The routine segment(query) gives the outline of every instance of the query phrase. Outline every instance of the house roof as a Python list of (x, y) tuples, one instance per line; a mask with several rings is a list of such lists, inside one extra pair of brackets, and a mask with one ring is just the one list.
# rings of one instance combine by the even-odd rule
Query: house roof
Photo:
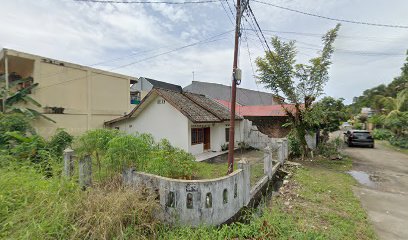
[(182, 92), (182, 88), (181, 86), (169, 83), (156, 80), (144, 77), (144, 79), (145, 79), (152, 84), (154, 88), (166, 89), (178, 92)]
[[(216, 83), (201, 82), (197, 81), (191, 81), (193, 82), (182, 90), (189, 92), (205, 95), (213, 99), (220, 99), (226, 101), (230, 101), (231, 88), (232, 87)], [(282, 101), (284, 100), (282, 97), (274, 95), (275, 94), (264, 92), (241, 88), (237, 88), (237, 102), (242, 105), (248, 106), (255, 105), (270, 105), (279, 104), (278, 99)]]
[[(253, 106), (244, 106), (237, 104), (236, 107), (236, 113), (241, 116), (248, 117), (259, 117), (263, 116), (278, 117), (282, 117), (287, 116), (287, 112), (286, 114), (284, 107), (285, 108), (291, 111), (295, 111), (294, 105), (292, 104), (276, 105), (271, 105), (263, 106), (265, 105)], [(222, 100), (215, 100), (218, 102), (227, 107), (231, 106), (230, 105), (230, 102)]]
[[(109, 125), (116, 122), (126, 119), (135, 117), (143, 111), (157, 96), (161, 96), (163, 98), (174, 107), (194, 123), (207, 123), (228, 121), (230, 118), (230, 114), (229, 109), (221, 104), (202, 95), (190, 93), (181, 92), (158, 88), (153, 88), (140, 104), (133, 109), (130, 113), (122, 117), (105, 122), (105, 125)], [(240, 120), (243, 118), (237, 115), (236, 114), (235, 120)]]

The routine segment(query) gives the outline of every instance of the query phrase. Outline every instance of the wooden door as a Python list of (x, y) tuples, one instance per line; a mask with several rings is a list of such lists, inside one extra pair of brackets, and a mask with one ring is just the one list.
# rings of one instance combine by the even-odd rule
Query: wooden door
[(207, 150), (211, 148), (210, 139), (210, 128), (208, 127), (209, 128), (204, 128), (204, 150)]

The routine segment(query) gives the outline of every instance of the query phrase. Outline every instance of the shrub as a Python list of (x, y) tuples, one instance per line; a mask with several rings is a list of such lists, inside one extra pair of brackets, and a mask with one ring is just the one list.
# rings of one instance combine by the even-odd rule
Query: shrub
[(291, 157), (300, 157), (302, 153), (301, 146), (300, 142), (296, 136), (297, 135), (293, 132), (295, 131), (291, 131), (288, 136), (288, 143)]
[(375, 139), (382, 140), (389, 140), (394, 135), (393, 132), (387, 129), (374, 129), (372, 132), (372, 134)]
[(0, 146), (3, 146), (8, 145), (8, 141), (10, 140), (10, 136), (5, 133), (10, 132), (17, 132), (21, 134), (22, 135), (26, 135), (26, 133), (34, 133), (34, 131), (30, 124), (29, 119), (25, 116), (21, 114), (14, 113), (12, 114), (0, 114)]
[(330, 141), (324, 142), (319, 143), (316, 150), (318, 154), (327, 158), (340, 155), (339, 154), (339, 150), (341, 147), (343, 143), (342, 139), (338, 137)]
[(61, 129), (58, 129), (56, 133), (50, 140), (48, 144), (48, 147), (53, 154), (57, 156), (61, 156), (63, 154), (63, 150), (69, 146), (70, 146), (73, 140), (73, 136), (72, 136), (68, 133), (65, 131)]
[(163, 176), (174, 178), (179, 178), (190, 179), (196, 169), (196, 164), (194, 156), (178, 148), (172, 147), (168, 140), (164, 139), (157, 144), (157, 150), (151, 153), (151, 159), (147, 161), (146, 168), (146, 172), (152, 173)]
[(401, 148), (408, 149), (408, 135), (404, 134), (406, 135), (394, 136), (389, 139), (389, 141), (390, 143), (395, 146)]
[[(120, 172), (126, 168), (134, 167), (137, 171), (142, 171), (146, 169), (146, 165), (154, 146), (151, 142), (151, 138), (144, 135), (139, 135), (135, 136), (131, 135), (124, 135), (113, 138), (107, 145), (106, 159), (109, 167), (110, 168)], [(148, 139), (148, 141), (145, 140)]]

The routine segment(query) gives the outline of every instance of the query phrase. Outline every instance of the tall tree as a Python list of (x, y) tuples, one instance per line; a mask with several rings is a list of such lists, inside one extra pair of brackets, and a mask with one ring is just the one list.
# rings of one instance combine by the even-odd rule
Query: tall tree
[(295, 41), (284, 42), (276, 37), (272, 38), (271, 43), (273, 47), (273, 51), (267, 51), (264, 57), (256, 60), (258, 76), (257, 77), (260, 83), (264, 84), (276, 94), (283, 94), (288, 101), (294, 104), (294, 109), (289, 109), (282, 105), (290, 119), (291, 124), (302, 147), (302, 155), (308, 155), (308, 149), (305, 137), (310, 125), (307, 120), (306, 114), (311, 111), (312, 104), (315, 99), (322, 95), (324, 87), (329, 78), (328, 71), (331, 64), (331, 57), (334, 51), (333, 45), (340, 27), (340, 23), (336, 27), (330, 30), (321, 38), (324, 46), (318, 56), (309, 60), (308, 64), (304, 64), (296, 63), (296, 52)]

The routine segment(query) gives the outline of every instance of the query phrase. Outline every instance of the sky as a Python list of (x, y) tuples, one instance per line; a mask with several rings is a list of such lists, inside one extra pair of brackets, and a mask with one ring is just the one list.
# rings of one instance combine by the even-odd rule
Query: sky
[[(233, 16), (227, 3), (233, 8), (233, 1), (229, 0), (212, 3), (175, 5), (156, 4), (91, 3), (71, 0), (0, 0), (2, 12), (0, 16), (0, 48), (8, 48), (56, 59), (116, 72), (137, 77), (147, 77), (184, 86), (190, 84), (193, 79), (197, 81), (211, 82), (230, 85), (233, 58), (234, 36)], [(408, 48), (408, 29), (379, 27), (346, 23), (342, 23), (338, 38), (335, 43), (335, 49), (329, 74), (330, 79), (325, 88), (325, 95), (337, 98), (344, 98), (346, 103), (351, 103), (353, 97), (361, 95), (364, 90), (381, 84), (387, 84), (400, 74), (400, 69), (405, 60), (405, 53)], [(296, 40), (299, 63), (306, 63), (309, 58), (316, 57), (321, 46), (321, 36), (338, 22), (304, 15), (256, 2), (250, 1), (251, 7), (267, 39), (278, 35), (283, 41)], [(263, 0), (281, 6), (329, 17), (375, 23), (408, 26), (406, 12), (408, 1), (404, 0), (385, 1), (381, 0)], [(241, 87), (255, 90), (269, 91), (255, 82), (256, 69), (255, 59), (264, 55), (262, 44), (244, 18), (242, 38), (240, 46), (239, 65), (243, 73)]]

